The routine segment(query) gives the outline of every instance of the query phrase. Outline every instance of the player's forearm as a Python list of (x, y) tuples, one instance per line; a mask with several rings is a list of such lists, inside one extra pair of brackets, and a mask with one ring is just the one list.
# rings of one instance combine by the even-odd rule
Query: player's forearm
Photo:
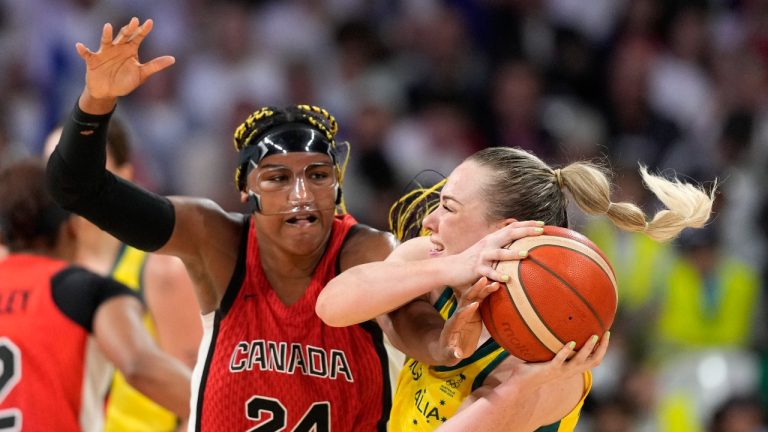
[(183, 419), (188, 419), (190, 407), (190, 371), (179, 361), (163, 354), (159, 350), (153, 349), (142, 354), (134, 366), (124, 373), (129, 384), (154, 401), (168, 409)]
[(478, 397), (470, 396), (470, 401), (466, 401), (458, 413), (436, 430), (436, 432), (462, 432), (470, 430), (480, 430), (490, 432), (531, 432), (537, 428), (530, 426), (535, 404), (535, 389), (527, 389), (524, 384), (513, 379), (496, 387)]
[(433, 305), (427, 301), (419, 299), (411, 302), (389, 314), (389, 330), (385, 329), (390, 339), (396, 347), (410, 357), (428, 365), (436, 365), (451, 366), (459, 361), (440, 343), (441, 333), (445, 325), (445, 321)]
[(408, 262), (394, 261), (373, 262), (357, 266), (343, 272), (326, 285), (317, 301), (316, 310), (319, 317), (329, 325), (340, 327), (367, 321), (396, 309), (412, 300), (446, 284), (442, 264), (439, 259)]
[(151, 251), (157, 250), (167, 242), (173, 231), (175, 216), (173, 206), (168, 199), (146, 191), (106, 171), (106, 134), (111, 113), (100, 115), (89, 114), (76, 107), (65, 123), (59, 145), (50, 157), (46, 173), (48, 186), (54, 199), (64, 208), (85, 217), (98, 226), (126, 243), (141, 249)]
[[(486, 383), (498, 383), (497, 385), (487, 384), (472, 393), (462, 405), (457, 413), (437, 431), (446, 432), (473, 430), (480, 430), (492, 432), (532, 432), (543, 426), (555, 423), (564, 417), (577, 406), (584, 396), (586, 389), (584, 373), (564, 375), (548, 373), (543, 364), (532, 365), (526, 364), (511, 374), (502, 373), (486, 378)], [(537, 368), (538, 372), (533, 372), (531, 367)]]

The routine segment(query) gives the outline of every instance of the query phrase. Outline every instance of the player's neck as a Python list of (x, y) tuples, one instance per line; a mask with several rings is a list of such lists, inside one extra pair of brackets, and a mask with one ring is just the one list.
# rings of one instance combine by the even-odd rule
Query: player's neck
[(318, 253), (306, 256), (298, 256), (271, 250), (260, 254), (261, 265), (267, 279), (278, 297), (285, 305), (291, 305), (300, 299), (308, 287), (317, 266), (323, 255), (322, 251)]
[(96, 232), (91, 232), (78, 238), (78, 247), (74, 261), (90, 270), (102, 275), (107, 275), (111, 270), (113, 266), (119, 250), (121, 246), (121, 242), (113, 237), (101, 231)]

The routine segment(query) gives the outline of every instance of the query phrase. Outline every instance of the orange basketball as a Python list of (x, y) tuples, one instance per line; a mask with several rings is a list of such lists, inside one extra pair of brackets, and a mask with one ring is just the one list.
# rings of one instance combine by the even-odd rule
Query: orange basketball
[(617, 308), (617, 285), (613, 269), (603, 253), (586, 237), (572, 230), (546, 225), (543, 235), (523, 238), (513, 243), (515, 248), (528, 251), (528, 257), (519, 261), (502, 261), (497, 264), (497, 269), (510, 276), (510, 281), (483, 301), (479, 308), (485, 325), (494, 339), (514, 356), (530, 362), (548, 361), (568, 342), (575, 341), (577, 350), (593, 335), (601, 336), (611, 327)]

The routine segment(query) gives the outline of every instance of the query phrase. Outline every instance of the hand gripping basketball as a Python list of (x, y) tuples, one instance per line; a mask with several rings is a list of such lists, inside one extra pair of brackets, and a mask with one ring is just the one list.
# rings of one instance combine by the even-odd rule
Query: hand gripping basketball
[(511, 276), (505, 288), (492, 293), (480, 306), (482, 319), (494, 339), (514, 356), (530, 362), (548, 361), (570, 341), (575, 341), (577, 350), (594, 335), (601, 335), (608, 331), (614, 320), (618, 301), (616, 280), (612, 267), (603, 253), (586, 237), (569, 229), (547, 226), (541, 236), (521, 238), (510, 245), (520, 250), (528, 250), (528, 257), (524, 260), (498, 262), (496, 269)]
[(457, 309), (446, 322), (441, 333), (439, 341), (445, 355), (443, 365), (451, 366), (472, 355), (476, 349), (482, 330), (482, 321), (478, 307), (481, 301), (493, 292), (497, 291), (500, 286), (500, 282), (490, 282), (486, 277), (482, 277), (465, 292), (456, 292), (457, 298)]

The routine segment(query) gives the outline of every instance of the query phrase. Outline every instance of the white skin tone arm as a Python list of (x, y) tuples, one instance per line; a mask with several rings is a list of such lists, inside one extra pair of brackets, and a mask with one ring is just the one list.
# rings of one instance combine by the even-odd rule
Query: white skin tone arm
[(568, 344), (560, 351), (552, 361), (544, 363), (526, 363), (519, 359), (510, 356), (487, 377), (483, 386), (474, 391), (461, 405), (457, 414), (436, 430), (440, 432), (455, 432), (471, 430), (479, 430), (491, 432), (531, 432), (542, 426), (551, 424), (561, 419), (576, 406), (583, 395), (585, 389), (583, 373), (599, 365), (607, 350), (609, 337), (607, 333), (597, 345), (597, 337), (593, 337), (570, 359), (566, 360), (574, 351)]
[[(474, 353), (482, 327), (477, 310), (478, 302), (496, 289), (498, 285), (475, 284), (480, 276), (501, 279), (505, 276), (493, 270), (493, 262), (503, 259), (520, 259), (519, 251), (501, 248), (517, 239), (531, 235), (538, 235), (539, 223), (530, 222), (513, 222), (488, 235), (460, 254), (436, 258), (428, 257), (432, 246), (427, 237), (416, 238), (400, 245), (383, 261), (372, 262), (351, 268), (330, 281), (319, 297), (315, 311), (328, 324), (334, 326), (346, 326), (376, 318), (394, 346), (414, 358), (428, 364), (452, 365)], [(429, 293), (442, 290), (445, 286), (460, 287), (461, 307), (447, 323), (431, 305)]]
[(152, 317), (157, 334), (158, 343), (162, 350), (181, 361), (190, 368), (194, 367), (197, 357), (197, 353), (202, 334), (202, 327), (198, 304), (192, 284), (183, 264), (178, 258), (164, 255), (153, 254), (148, 257), (144, 270), (144, 294), (149, 312)]
[(122, 372), (129, 384), (156, 402), (172, 411), (184, 420), (189, 417), (190, 386), (190, 370), (179, 361), (162, 352), (142, 325), (143, 307), (137, 299), (129, 296), (118, 296), (108, 300), (98, 307), (93, 320), (93, 333), (99, 346), (107, 358)]
[(332, 326), (346, 326), (366, 321), (390, 312), (401, 306), (434, 290), (449, 286), (460, 289), (467, 289), (484, 275), (492, 280), (502, 280), (506, 277), (492, 268), (494, 261), (520, 259), (519, 251), (504, 249), (504, 245), (522, 237), (541, 234), (534, 229), (540, 226), (533, 222), (514, 222), (488, 235), (460, 254), (429, 258), (430, 243), (427, 237), (416, 238), (399, 245), (385, 261), (373, 262), (354, 267), (337, 276), (325, 288), (318, 299), (316, 311), (323, 321)]

